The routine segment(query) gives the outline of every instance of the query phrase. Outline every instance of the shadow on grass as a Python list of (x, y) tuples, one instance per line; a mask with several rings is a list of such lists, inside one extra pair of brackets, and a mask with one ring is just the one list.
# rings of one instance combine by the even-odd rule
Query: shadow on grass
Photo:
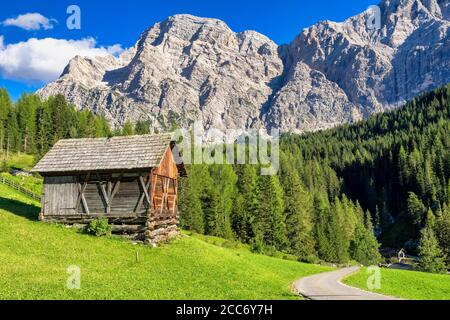
[(22, 202), (1, 197), (0, 198), (0, 209), (3, 210), (8, 211), (14, 214), (28, 219), (32, 221), (38, 221), (39, 211), (40, 213), (40, 208), (36, 206), (31, 204), (27, 204)]

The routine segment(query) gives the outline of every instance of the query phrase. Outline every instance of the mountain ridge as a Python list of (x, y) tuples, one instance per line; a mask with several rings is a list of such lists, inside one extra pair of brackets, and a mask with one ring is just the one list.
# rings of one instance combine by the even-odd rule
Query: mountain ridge
[(168, 130), (175, 124), (186, 127), (197, 121), (201, 121), (205, 130), (212, 128), (249, 130), (255, 128), (277, 129), (299, 133), (324, 129), (343, 123), (352, 122), (400, 105), (414, 96), (450, 82), (449, 0), (384, 0), (380, 5), (382, 16), (382, 29), (369, 31), (365, 25), (369, 16), (368, 10), (343, 22), (323, 21), (303, 30), (290, 44), (279, 46), (267, 37), (252, 30), (235, 33), (221, 20), (184, 14), (172, 16), (144, 31), (135, 45), (119, 57), (86, 58), (74, 57), (59, 78), (37, 92), (43, 98), (60, 93), (80, 109), (87, 108), (104, 115), (116, 127), (127, 121), (147, 120), (152, 128), (161, 131)]

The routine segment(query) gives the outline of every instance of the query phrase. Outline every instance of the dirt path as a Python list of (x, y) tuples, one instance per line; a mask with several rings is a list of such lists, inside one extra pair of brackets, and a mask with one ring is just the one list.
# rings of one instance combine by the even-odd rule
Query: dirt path
[(331, 272), (319, 274), (303, 278), (295, 282), (294, 286), (297, 292), (308, 299), (315, 300), (399, 300), (396, 298), (369, 292), (345, 285), (340, 281), (344, 278), (358, 271), (360, 267), (350, 267)]

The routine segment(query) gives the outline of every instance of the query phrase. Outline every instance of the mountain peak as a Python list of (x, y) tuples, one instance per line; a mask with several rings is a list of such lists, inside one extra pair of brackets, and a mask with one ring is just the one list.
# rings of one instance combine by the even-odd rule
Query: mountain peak
[(91, 58), (76, 57), (69, 64), (61, 77), (38, 92), (43, 98), (60, 92), (79, 108), (89, 108), (106, 116), (114, 126), (120, 126), (127, 120), (148, 120), (152, 128), (161, 131), (168, 130), (175, 124), (186, 127), (196, 121), (201, 121), (205, 130), (213, 127), (221, 129), (279, 128), (285, 131), (302, 132), (328, 128), (344, 122), (352, 122), (374, 113), (392, 108), (420, 93), (450, 82), (449, 38), (448, 0), (385, 0), (380, 5), (382, 16), (382, 29), (370, 31), (367, 27), (368, 11), (364, 12), (341, 23), (324, 21), (304, 30), (291, 44), (278, 47), (272, 40), (255, 31), (234, 32), (221, 20), (184, 14), (174, 15), (152, 26), (143, 33), (135, 46), (117, 58), (110, 56)]

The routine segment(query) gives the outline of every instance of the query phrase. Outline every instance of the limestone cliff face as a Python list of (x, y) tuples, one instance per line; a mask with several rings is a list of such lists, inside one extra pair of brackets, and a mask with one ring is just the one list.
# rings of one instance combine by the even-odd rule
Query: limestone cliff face
[(374, 113), (395, 107), (418, 94), (450, 82), (450, 9), (449, 0), (385, 0), (380, 4), (382, 15), (382, 29), (370, 31), (367, 27), (368, 11), (340, 23), (325, 21), (306, 29), (289, 45), (278, 46), (268, 38), (254, 31), (235, 33), (223, 21), (177, 14), (143, 32), (135, 46), (117, 58), (111, 56), (92, 59), (77, 57), (70, 62), (59, 79), (37, 92), (43, 97), (61, 93), (79, 108), (89, 108), (107, 117), (115, 127), (129, 120), (150, 120), (153, 129), (168, 130), (174, 123), (185, 127), (196, 121), (201, 121), (205, 129), (212, 127), (222, 129), (279, 128), (283, 131), (304, 132), (328, 128), (343, 123), (355, 121)]
[(195, 121), (202, 121), (205, 128), (213, 127), (223, 129), (230, 127), (246, 129), (260, 125), (260, 110), (273, 92), (271, 88), (271, 81), (283, 73), (283, 64), (277, 52), (277, 44), (257, 32), (249, 31), (238, 33), (231, 31), (226, 24), (218, 20), (200, 18), (188, 15), (176, 15), (152, 27), (143, 33), (135, 46), (121, 58), (86, 59), (78, 57), (72, 60), (60, 79), (38, 91), (44, 97), (58, 93), (62, 93), (80, 108), (89, 108), (106, 115), (113, 124), (120, 125), (127, 119), (135, 121), (141, 119), (150, 120), (153, 128), (168, 129), (175, 123), (186, 126)]

